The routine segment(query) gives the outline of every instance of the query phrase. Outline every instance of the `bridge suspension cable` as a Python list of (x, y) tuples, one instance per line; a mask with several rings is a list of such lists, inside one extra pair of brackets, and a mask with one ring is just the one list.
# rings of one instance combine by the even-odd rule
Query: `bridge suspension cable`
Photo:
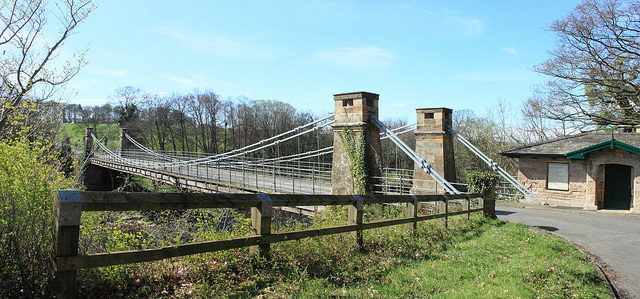
[[(390, 131), (394, 133), (396, 134), (394, 135), (402, 135), (406, 133), (415, 131), (416, 127), (416, 123), (412, 123), (414, 124), (410, 124), (392, 129)], [(381, 139), (382, 140), (390, 138), (390, 136), (383, 132), (382, 132), (380, 140)]]
[[(149, 165), (146, 167), (157, 168), (163, 168), (178, 167), (188, 165), (194, 165), (219, 161), (245, 155), (264, 149), (309, 133), (331, 124), (336, 121), (329, 119), (334, 118), (334, 115), (329, 115), (307, 124), (300, 126), (288, 131), (247, 146), (225, 153), (195, 159), (176, 161), (175, 157), (160, 154), (145, 147), (130, 136), (125, 133), (126, 137), (137, 147), (146, 152), (152, 155), (172, 162), (157, 163), (154, 165)], [(295, 134), (280, 140), (278, 139), (296, 132)], [(303, 132), (302, 130), (312, 126), (314, 127)], [(107, 153), (115, 155), (112, 151), (108, 150)], [(322, 125), (314, 126), (314, 125), (324, 122)]]
[(404, 152), (426, 173), (430, 176), (448, 192), (454, 194), (458, 194), (462, 193), (454, 187), (447, 181), (438, 173), (433, 168), (426, 160), (421, 157), (399, 138), (398, 138), (396, 134), (390, 130), (381, 122), (377, 118), (374, 113), (369, 113), (369, 117), (370, 121), (384, 133)]
[[(247, 154), (255, 152), (272, 146), (276, 146), (283, 142), (287, 141), (320, 129), (333, 123), (334, 121), (329, 119), (335, 116), (333, 114), (310, 123), (261, 141), (227, 153), (187, 160), (183, 158), (156, 152), (146, 147), (125, 132), (125, 136), (133, 145), (152, 157), (156, 158), (164, 161), (143, 161), (128, 157), (121, 156), (111, 150), (101, 143), (94, 134), (92, 137), (102, 151), (116, 160), (126, 164), (155, 169), (163, 169), (194, 165), (215, 163), (220, 162), (231, 163), (226, 166), (230, 167), (235, 164), (234, 168), (245, 163), (249, 167), (275, 167), (277, 162), (280, 169), (280, 163), (295, 162), (333, 153), (333, 146), (287, 156), (268, 159), (256, 160), (245, 160)], [(408, 124), (389, 131), (403, 134), (415, 130), (415, 124)], [(381, 139), (386, 139), (390, 137), (387, 133), (383, 133)], [(288, 135), (292, 135), (282, 139), (277, 139)], [(242, 160), (233, 158), (242, 156)], [(307, 130), (303, 130), (311, 126), (315, 126)], [(324, 122), (324, 124), (315, 125)]]
[(524, 186), (503, 169), (494, 161), (487, 156), (478, 149), (470, 142), (453, 129), (451, 126), (447, 125), (447, 130), (455, 137), (465, 146), (489, 166), (492, 170), (496, 172), (510, 183), (524, 195), (528, 199), (536, 203), (542, 205), (547, 204), (541, 200)]
[(161, 159), (167, 160), (172, 162), (176, 160), (176, 158), (175, 157), (161, 154), (147, 148), (133, 138), (125, 132), (124, 134), (127, 139), (133, 144), (137, 147), (146, 152), (152, 155)]

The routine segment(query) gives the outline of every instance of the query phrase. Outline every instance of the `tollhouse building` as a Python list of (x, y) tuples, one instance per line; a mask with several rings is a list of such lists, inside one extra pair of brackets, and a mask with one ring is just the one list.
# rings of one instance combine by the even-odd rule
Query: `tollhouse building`
[(516, 148), (503, 152), (501, 155), (517, 159), (519, 167), (518, 179), (522, 184), (550, 205), (578, 207), (591, 210), (602, 209), (630, 210), (634, 213), (640, 213), (640, 153), (640, 133), (611, 133), (592, 132), (569, 136)]

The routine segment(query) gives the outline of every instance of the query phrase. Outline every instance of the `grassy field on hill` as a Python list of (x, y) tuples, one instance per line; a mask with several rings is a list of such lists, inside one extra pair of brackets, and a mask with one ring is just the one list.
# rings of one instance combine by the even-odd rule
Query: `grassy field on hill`
[[(84, 150), (84, 138), (86, 129), (90, 125), (79, 123), (65, 123), (61, 125), (61, 137), (64, 138), (69, 137), (74, 150)], [(108, 147), (113, 149), (117, 148), (119, 140), (120, 128), (119, 124), (98, 124), (95, 131), (96, 137), (102, 139), (107, 138)]]

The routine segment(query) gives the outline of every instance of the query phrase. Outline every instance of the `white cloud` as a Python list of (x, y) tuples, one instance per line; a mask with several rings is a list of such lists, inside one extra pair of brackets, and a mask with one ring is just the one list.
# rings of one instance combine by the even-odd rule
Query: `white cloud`
[(195, 89), (205, 89), (210, 88), (214, 86), (218, 87), (223, 86), (230, 86), (227, 82), (215, 81), (210, 78), (201, 75), (192, 75), (187, 77), (183, 77), (170, 75), (166, 75), (166, 78), (171, 81), (178, 84), (180, 88), (180, 90), (187, 91)]
[(447, 31), (454, 36), (463, 39), (470, 39), (477, 38), (481, 36), (483, 32), (485, 27), (484, 23), (481, 19), (463, 16), (461, 15), (454, 14), (443, 17), (442, 23), (443, 27)]
[(531, 71), (524, 69), (495, 69), (493, 70), (489, 70), (477, 72), (466, 73), (455, 77), (455, 79), (463, 81), (490, 82), (511, 82), (529, 80), (533, 74)]
[(480, 37), (483, 33), (485, 29), (485, 23), (482, 19), (459, 10), (452, 9), (433, 3), (424, 3), (427, 1), (419, 1), (411, 4), (403, 3), (404, 8), (403, 13), (405, 21), (410, 26), (416, 26), (415, 23), (420, 24), (415, 28), (427, 35), (443, 37), (447, 39), (460, 40), (475, 39)]
[(245, 43), (221, 37), (215, 37), (206, 35), (186, 33), (173, 28), (166, 28), (153, 28), (152, 31), (160, 35), (172, 38), (184, 43), (188, 46), (198, 51), (219, 56), (238, 59), (259, 60), (265, 60), (272, 59), (273, 55), (270, 51)]
[(188, 88), (195, 88), (200, 86), (200, 85), (196, 80), (188, 78), (173, 76), (167, 76), (168, 79), (181, 85)]
[(338, 49), (314, 53), (313, 58), (314, 62), (320, 64), (338, 67), (342, 67), (368, 69), (383, 68), (389, 66), (392, 62), (396, 60), (397, 56), (386, 50), (376, 47), (361, 47), (359, 48), (343, 47)]
[(111, 102), (110, 99), (106, 98), (82, 98), (80, 99), (74, 99), (70, 101), (70, 103), (77, 104), (79, 104), (83, 106), (100, 106)]
[(525, 54), (521, 52), (520, 52), (513, 47), (506, 47), (502, 48), (502, 51), (509, 53), (515, 56), (522, 56)]

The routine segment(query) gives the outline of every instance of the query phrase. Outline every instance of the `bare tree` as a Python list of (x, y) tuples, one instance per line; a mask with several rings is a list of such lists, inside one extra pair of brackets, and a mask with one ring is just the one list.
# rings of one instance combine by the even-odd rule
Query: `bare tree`
[[(502, 108), (498, 107), (495, 111), (489, 111), (489, 116), (477, 116), (470, 110), (458, 110), (453, 112), (453, 126), (456, 131), (467, 139), (476, 147), (506, 170), (513, 173), (517, 168), (513, 164), (511, 160), (500, 155), (500, 152), (516, 145), (515, 141), (510, 132), (513, 131), (507, 123), (505, 116), (500, 114), (508, 111), (506, 106)], [(458, 179), (466, 177), (466, 173), (471, 170), (490, 170), (489, 166), (459, 142), (454, 142), (454, 150), (456, 158), (456, 170)]]
[(147, 117), (150, 124), (150, 138), (152, 149), (157, 145), (159, 150), (163, 151), (167, 150), (167, 146), (169, 142), (169, 138), (171, 134), (171, 121), (170, 117), (171, 111), (171, 103), (167, 97), (154, 96), (148, 101), (148, 105), (146, 110), (148, 115)]
[(101, 106), (96, 106), (92, 108), (94, 114), (97, 119), (98, 124), (99, 123), (114, 123), (115, 119), (114, 118), (114, 113), (112, 105), (108, 103), (105, 104)]
[[(238, 135), (239, 119), (238, 115), (241, 110), (241, 104), (239, 104), (237, 108), (229, 99), (223, 103), (222, 108), (222, 117), (223, 117), (221, 121), (224, 127), (223, 132), (219, 138), (223, 146), (223, 152), (227, 151), (227, 140), (231, 139), (229, 143), (232, 149), (242, 148), (242, 146), (238, 139)], [(227, 131), (230, 129), (230, 132)]]
[(548, 29), (558, 34), (559, 47), (550, 52), (551, 58), (545, 62), (535, 67), (536, 71), (553, 78), (537, 90), (537, 95), (527, 103), (529, 111), (538, 111), (546, 118), (571, 126), (573, 130), (581, 130), (588, 126), (627, 125), (640, 125), (640, 2), (636, 0), (627, 1), (615, 0), (586, 0), (575, 8), (569, 15), (552, 23)]
[(143, 100), (144, 95), (140, 89), (129, 86), (125, 86), (116, 89), (114, 95), (111, 99), (116, 102), (116, 106), (115, 111), (120, 125), (126, 125), (129, 123), (134, 121), (139, 118), (139, 107)]
[(193, 116), (195, 122), (196, 128), (199, 132), (199, 138), (196, 134), (196, 142), (204, 152), (217, 153), (218, 147), (218, 139), (217, 135), (218, 127), (218, 119), (221, 113), (222, 113), (223, 103), (213, 91), (200, 92), (196, 91), (192, 96), (194, 101), (190, 102), (189, 108)]
[(218, 153), (218, 139), (219, 121), (220, 117), (223, 113), (224, 105), (224, 101), (219, 98), (219, 96), (212, 91), (206, 91), (198, 94), (198, 98), (201, 103), (203, 103), (208, 119), (207, 121), (208, 125), (207, 127), (209, 131), (209, 141), (207, 147), (210, 153)]
[[(2, 57), (0, 61), (0, 75), (2, 82), (0, 89), (0, 99), (3, 103), (0, 107), (0, 137), (4, 136), (15, 123), (25, 122), (24, 118), (12, 119), (16, 115), (31, 114), (27, 111), (36, 107), (52, 107), (52, 105), (43, 106), (39, 104), (52, 98), (60, 89), (63, 85), (73, 78), (84, 64), (84, 52), (79, 52), (72, 58), (62, 63), (58, 63), (58, 55), (63, 44), (72, 34), (80, 23), (84, 21), (94, 8), (91, 0), (71, 0), (59, 1), (55, 3), (55, 9), (42, 0), (11, 0), (3, 1), (0, 7), (0, 18), (2, 22), (0, 29), (0, 50)], [(44, 34), (45, 27), (49, 25), (50, 18), (59, 21), (58, 34), (52, 39), (48, 39), (49, 35)], [(31, 115), (49, 115), (50, 113), (39, 112)], [(25, 102), (33, 102), (37, 105), (25, 105)], [(56, 32), (56, 30), (47, 30), (47, 32)]]
[[(413, 169), (413, 160), (408, 156), (391, 141), (391, 139), (387, 139), (385, 140), (381, 140), (382, 168), (407, 169)], [(406, 119), (390, 119), (382, 121), (389, 129), (394, 129), (405, 126), (408, 124)], [(413, 132), (409, 132), (405, 134), (399, 135), (399, 138), (411, 148), (415, 148), (415, 136)]]
[(193, 100), (193, 96), (189, 95), (185, 96), (175, 94), (171, 96), (172, 107), (171, 118), (171, 122), (178, 125), (178, 129), (174, 134), (172, 131), (172, 141), (175, 150), (179, 150), (177, 146), (180, 144), (180, 150), (187, 152), (192, 150), (189, 134), (189, 127), (192, 127), (193, 120), (189, 113), (189, 109), (188, 108)]

